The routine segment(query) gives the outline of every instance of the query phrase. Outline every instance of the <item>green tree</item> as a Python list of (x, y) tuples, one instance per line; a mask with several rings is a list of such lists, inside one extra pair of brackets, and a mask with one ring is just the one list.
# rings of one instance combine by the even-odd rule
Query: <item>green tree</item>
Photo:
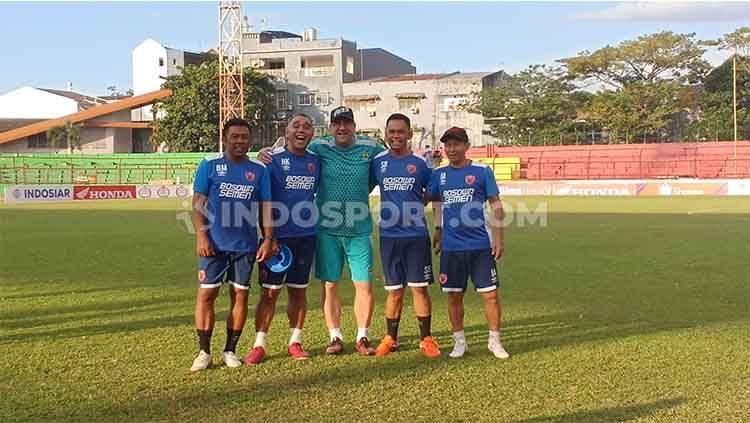
[(51, 128), (46, 133), (49, 143), (56, 148), (66, 147), (70, 153), (73, 153), (74, 149), (81, 149), (80, 124), (74, 124), (67, 120), (64, 125)]
[(561, 68), (541, 65), (533, 65), (518, 73), (507, 77), (499, 87), (488, 89), (474, 95), (472, 99), (464, 108), (470, 112), (482, 114), (490, 125), (490, 134), (506, 145), (558, 143), (565, 134), (573, 130), (577, 109), (588, 101), (588, 94), (577, 92)]
[[(171, 152), (210, 151), (218, 151), (219, 113), (218, 82), (218, 61), (214, 61), (196, 65), (189, 65), (184, 67), (181, 74), (168, 77), (162, 87), (173, 91), (171, 96), (154, 106), (157, 113), (164, 114), (155, 124), (156, 129), (152, 139), (155, 145), (166, 144)], [(272, 109), (272, 94), (274, 90), (270, 77), (247, 68), (243, 74), (245, 111), (245, 117), (253, 126), (263, 121)]]
[(610, 89), (617, 89), (632, 84), (654, 83), (661, 80), (673, 80), (681, 82), (699, 82), (711, 66), (702, 57), (705, 51), (706, 41), (695, 40), (695, 34), (676, 34), (670, 31), (664, 31), (621, 42), (616, 46), (606, 46), (593, 52), (584, 51), (575, 56), (558, 60), (565, 65), (571, 77), (583, 81), (598, 81)]

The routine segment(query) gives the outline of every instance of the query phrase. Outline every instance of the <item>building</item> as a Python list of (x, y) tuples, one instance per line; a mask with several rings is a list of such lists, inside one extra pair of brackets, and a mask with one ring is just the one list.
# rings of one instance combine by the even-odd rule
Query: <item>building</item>
[(156, 102), (171, 95), (170, 91), (164, 90), (118, 99), (109, 99), (87, 96), (76, 92), (28, 87), (24, 87), (0, 96), (0, 153), (62, 153), (69, 152), (67, 146), (53, 146), (47, 136), (47, 131), (64, 125), (68, 122), (81, 125), (80, 132), (80, 149), (75, 152), (92, 154), (109, 153), (152, 152), (146, 140), (139, 139), (138, 131), (151, 132), (150, 122), (131, 122), (131, 110)]
[(453, 126), (465, 127), (472, 143), (477, 146), (493, 144), (497, 141), (487, 133), (484, 119), (480, 114), (470, 113), (460, 107), (469, 101), (474, 93), (500, 85), (505, 75), (503, 71), (494, 72), (425, 74), (413, 74), (389, 76), (343, 84), (345, 104), (354, 110), (358, 130), (382, 138), (385, 121), (390, 114), (398, 112), (410, 117), (415, 134), (413, 139), (415, 148), (421, 148), (428, 144), (435, 145), (444, 131)]
[(259, 135), (268, 141), (282, 135), (286, 120), (296, 111), (304, 112), (312, 117), (315, 122), (316, 136), (327, 132), (328, 116), (331, 109), (343, 104), (344, 84), (364, 79), (390, 75), (416, 73), (416, 68), (408, 61), (381, 48), (358, 49), (356, 43), (342, 38), (330, 39), (318, 39), (316, 29), (311, 28), (304, 31), (303, 36), (283, 31), (244, 31), (242, 38), (242, 55), (243, 65), (275, 77), (276, 93), (276, 111), (264, 133)]
[[(150, 38), (143, 41), (134, 48), (131, 55), (132, 59), (132, 86), (134, 95), (140, 95), (160, 90), (165, 79), (169, 76), (180, 74), (183, 67), (192, 64), (199, 64), (216, 57), (212, 52), (197, 53), (170, 48)], [(132, 121), (149, 122), (155, 120), (150, 105), (132, 111)]]

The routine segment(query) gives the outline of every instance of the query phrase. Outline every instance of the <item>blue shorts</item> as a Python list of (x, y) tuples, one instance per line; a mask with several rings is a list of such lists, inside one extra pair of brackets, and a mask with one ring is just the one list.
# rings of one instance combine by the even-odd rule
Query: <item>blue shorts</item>
[(386, 291), (403, 288), (405, 283), (412, 287), (425, 287), (433, 282), (432, 259), (431, 245), (429, 237), (407, 238), (384, 238), (380, 237), (380, 252)]
[(226, 252), (216, 251), (215, 256), (205, 257), (199, 257), (199, 267), (198, 278), (201, 288), (217, 288), (226, 282), (238, 289), (246, 290), (249, 289), (252, 270), (255, 259), (256, 252)]
[(259, 282), (263, 288), (274, 289), (281, 289), (286, 282), (287, 287), (296, 288), (306, 288), (309, 283), (309, 276), (315, 255), (316, 245), (316, 237), (314, 235), (295, 238), (285, 238), (279, 239), (279, 243), (285, 245), (291, 250), (293, 258), (292, 264), (285, 272), (279, 273), (272, 272), (263, 262), (259, 263)]
[(470, 275), (477, 292), (487, 292), (495, 290), (499, 287), (499, 282), (496, 269), (496, 263), (490, 249), (469, 251), (441, 252), (439, 281), (443, 292), (465, 292), (467, 288), (468, 278)]

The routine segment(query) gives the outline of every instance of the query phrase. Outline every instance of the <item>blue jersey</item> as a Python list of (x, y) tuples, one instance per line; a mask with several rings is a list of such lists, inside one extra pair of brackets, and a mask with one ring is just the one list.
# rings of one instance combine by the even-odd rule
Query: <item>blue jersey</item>
[(467, 251), (487, 249), (491, 248), (491, 232), (487, 226), (484, 211), (484, 206), (489, 197), (498, 197), (498, 188), (492, 171), (487, 165), (471, 162), (467, 166), (460, 168), (454, 168), (449, 165), (437, 168), (432, 175), (428, 190), (431, 198), (442, 202), (442, 209), (443, 213), (441, 250), (446, 251)]
[(386, 238), (413, 238), (429, 236), (424, 213), (423, 194), (429, 182), (432, 171), (423, 158), (410, 154), (403, 157), (396, 157), (389, 151), (384, 151), (376, 156), (372, 162), (371, 167), (372, 179), (377, 182), (380, 189), (381, 202), (380, 209), (380, 236)]
[(260, 210), (260, 201), (271, 201), (270, 182), (265, 165), (255, 159), (248, 159), (241, 163), (233, 162), (222, 155), (214, 158), (207, 158), (201, 162), (196, 172), (193, 191), (207, 196), (207, 221), (209, 238), (216, 249), (228, 252), (257, 252), (258, 237), (257, 236), (258, 214)]
[(320, 161), (317, 155), (307, 152), (303, 155), (297, 155), (290, 152), (283, 146), (272, 151), (272, 163), (268, 166), (271, 182), (271, 192), (274, 203), (273, 214), (275, 226), (274, 234), (278, 238), (285, 238), (315, 235), (316, 214), (314, 201), (320, 173)]

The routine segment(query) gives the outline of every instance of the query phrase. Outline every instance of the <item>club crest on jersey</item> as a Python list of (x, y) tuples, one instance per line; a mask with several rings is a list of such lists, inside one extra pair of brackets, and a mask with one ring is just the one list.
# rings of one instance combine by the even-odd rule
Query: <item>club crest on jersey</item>
[(471, 185), (473, 185), (476, 179), (474, 175), (467, 175), (465, 178), (465, 180), (466, 184)]
[(282, 158), (281, 161), (281, 163), (283, 170), (288, 172), (290, 169), (290, 162), (289, 158)]
[(198, 279), (200, 282), (204, 282), (206, 278), (206, 274), (205, 270), (200, 270), (198, 273)]
[(408, 164), (410, 165), (407, 165), (407, 171), (409, 174), (413, 174), (415, 173), (417, 169), (416, 165), (412, 164)]
[(247, 171), (246, 173), (245, 171), (245, 176), (248, 182), (252, 182), (255, 180), (256, 174), (251, 171)]
[(313, 163), (308, 163), (308, 165), (307, 166), (310, 173), (314, 173), (316, 169), (316, 165)]
[(448, 280), (447, 274), (443, 273), (442, 272), (439, 276), (439, 281), (441, 285), (447, 283), (447, 278)]
[(385, 160), (381, 162), (380, 166), (380, 170), (381, 174), (387, 172), (388, 162), (389, 161)]
[(216, 167), (217, 176), (224, 177), (222, 176), (226, 176), (228, 169), (228, 168), (227, 164), (217, 164)]
[(366, 151), (364, 153), (363, 151), (362, 157), (364, 160), (368, 160), (370, 157), (370, 153)]

